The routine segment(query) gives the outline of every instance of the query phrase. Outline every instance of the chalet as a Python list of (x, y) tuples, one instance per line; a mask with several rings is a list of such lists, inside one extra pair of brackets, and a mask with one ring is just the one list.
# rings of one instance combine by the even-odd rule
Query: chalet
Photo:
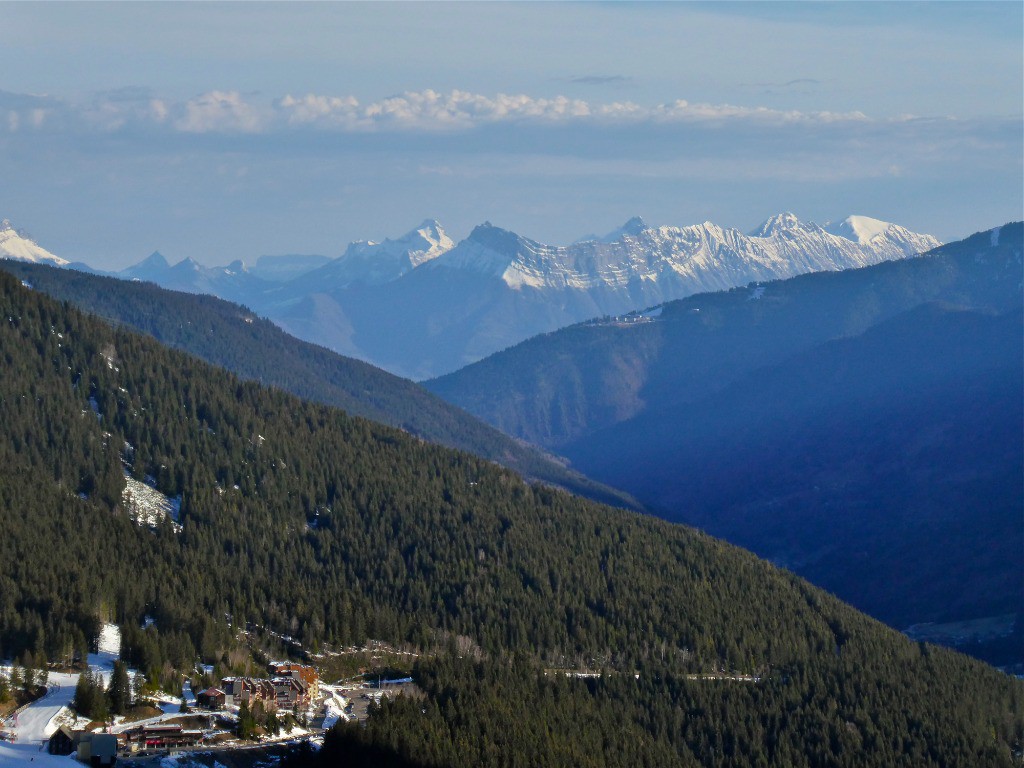
[(125, 731), (126, 749), (130, 752), (138, 752), (146, 750), (172, 750), (193, 747), (200, 743), (203, 737), (202, 730), (184, 730), (181, 724), (165, 724), (161, 723), (139, 726)]
[(227, 692), (216, 687), (212, 687), (200, 692), (196, 695), (197, 703), (201, 706), (213, 710), (218, 710), (222, 709), (226, 706)]
[(76, 752), (77, 742), (76, 734), (66, 725), (61, 725), (50, 737), (47, 744), (47, 751), (51, 754), (65, 756)]

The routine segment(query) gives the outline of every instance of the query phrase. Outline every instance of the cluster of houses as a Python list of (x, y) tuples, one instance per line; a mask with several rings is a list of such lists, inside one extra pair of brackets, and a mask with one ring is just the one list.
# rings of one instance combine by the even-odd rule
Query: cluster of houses
[(286, 661), (270, 663), (269, 667), (272, 674), (271, 678), (229, 677), (223, 678), (219, 687), (211, 687), (197, 694), (197, 701), (200, 705), (213, 710), (245, 705), (251, 710), (258, 702), (267, 710), (306, 709), (317, 699), (319, 692), (319, 679), (314, 667)]
[[(132, 727), (118, 733), (93, 733), (61, 726), (50, 738), (46, 748), (51, 754), (66, 755), (75, 754), (80, 761), (95, 767), (114, 765), (118, 754), (137, 754), (155, 751), (174, 751), (192, 748), (202, 743), (204, 735), (202, 731), (185, 729), (182, 725), (171, 723), (150, 723)], [(220, 687), (212, 687), (198, 694), (196, 703), (213, 710), (245, 705), (252, 709), (259, 701), (266, 710), (305, 709), (318, 699), (319, 692), (319, 679), (314, 667), (286, 661), (269, 664), (272, 676), (268, 678), (227, 677), (222, 680)]]

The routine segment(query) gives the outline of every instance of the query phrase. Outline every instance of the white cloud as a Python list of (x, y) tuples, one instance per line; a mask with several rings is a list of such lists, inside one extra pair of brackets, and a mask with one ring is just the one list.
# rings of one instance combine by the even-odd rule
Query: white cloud
[(259, 107), (248, 102), (236, 91), (210, 91), (188, 101), (183, 108), (183, 114), (173, 123), (176, 129), (183, 132), (196, 133), (222, 132), (227, 133), (254, 133), (263, 130), (266, 126)]
[(309, 94), (303, 97), (295, 97), (288, 95), (277, 101), (275, 106), (284, 113), (289, 124), (296, 125), (311, 123), (319, 120), (338, 121), (345, 124), (358, 107), (358, 101), (353, 97), (331, 97)]
[(586, 102), (560, 96), (550, 99), (501, 94), (490, 97), (458, 90), (444, 94), (429, 89), (418, 92), (409, 92), (362, 105), (353, 97), (331, 97), (313, 94), (297, 97), (288, 94), (274, 104), (289, 125), (305, 125), (346, 130), (398, 129), (403, 130), (438, 130), (469, 129), (479, 125), (508, 121), (560, 121), (591, 117), (592, 109)]
[(167, 117), (167, 108), (159, 99), (131, 102), (98, 100), (91, 105), (81, 110), (80, 117), (88, 124), (101, 131), (114, 132), (130, 126), (145, 126), (151, 124), (160, 125)]
[(274, 103), (288, 125), (305, 125), (346, 130), (420, 129), (425, 130), (469, 129), (481, 125), (508, 122), (560, 123), (625, 123), (733, 120), (759, 120), (777, 122), (814, 122), (863, 121), (868, 119), (861, 111), (847, 113), (782, 111), (761, 107), (743, 107), (724, 104), (691, 104), (686, 99), (647, 108), (632, 102), (595, 103), (565, 97), (537, 98), (522, 94), (501, 94), (491, 97), (457, 90), (444, 94), (429, 90), (410, 92), (363, 105), (353, 97), (332, 97), (314, 94), (299, 96), (288, 95)]
[(316, 130), (324, 133), (435, 134), (469, 132), (490, 126), (515, 125), (539, 127), (566, 126), (595, 129), (691, 126), (721, 133), (727, 126), (775, 127), (781, 130), (798, 126), (892, 127), (926, 123), (955, 124), (954, 117), (919, 118), (900, 115), (885, 119), (870, 118), (862, 112), (776, 110), (771, 107), (691, 102), (683, 99), (648, 107), (631, 101), (596, 102), (562, 96), (548, 97), (501, 93), (491, 96), (459, 90), (444, 93), (432, 90), (410, 91), (376, 101), (360, 102), (355, 96), (334, 96), (312, 93), (271, 99), (216, 89), (179, 103), (155, 96), (145, 89), (123, 89), (94, 95), (90, 101), (75, 102), (48, 97), (0, 92), (0, 114), (7, 117), (0, 125), (10, 133), (43, 128), (51, 132), (168, 130), (185, 134), (265, 134), (286, 137), (295, 131)]
[(692, 104), (685, 100), (678, 100), (671, 104), (659, 106), (650, 111), (650, 117), (661, 120), (676, 121), (726, 120), (731, 119), (756, 120), (778, 123), (813, 123), (864, 122), (870, 120), (863, 112), (857, 111), (840, 113), (827, 111), (807, 112), (792, 110), (785, 111), (762, 107), (744, 107), (726, 104), (710, 104), (704, 103)]

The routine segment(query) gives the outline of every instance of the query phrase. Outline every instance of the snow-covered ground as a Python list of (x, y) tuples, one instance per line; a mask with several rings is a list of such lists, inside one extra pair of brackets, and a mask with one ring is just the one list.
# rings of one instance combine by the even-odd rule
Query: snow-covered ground
[(73, 756), (57, 756), (48, 754), (38, 743), (17, 743), (11, 744), (0, 741), (0, 766), (8, 767), (21, 766), (40, 766), (40, 768), (75, 768), (80, 765)]
[(104, 674), (104, 683), (109, 682), (109, 674), (113, 671), (114, 662), (120, 657), (121, 643), (121, 636), (119, 628), (114, 624), (107, 623), (103, 626), (98, 641), (98, 653), (88, 655), (88, 665), (95, 672), (100, 672)]
[(169, 516), (175, 522), (175, 530), (180, 532), (181, 528), (178, 524), (181, 504), (180, 496), (172, 499), (161, 493), (154, 487), (155, 481), (149, 477), (145, 483), (134, 479), (129, 473), (125, 471), (126, 486), (123, 493), (123, 498), (131, 516), (140, 525), (155, 527), (164, 519)]
[[(76, 765), (72, 758), (52, 756), (45, 752), (45, 742), (59, 726), (62, 720), (70, 720), (71, 714), (69, 706), (75, 692), (79, 674), (49, 673), (47, 694), (19, 712), (16, 717), (4, 722), (3, 729), (17, 734), (15, 743), (0, 742), (0, 768), (30, 764), (67, 768)], [(93, 672), (101, 674), (105, 682), (109, 681), (114, 661), (119, 658), (121, 643), (120, 631), (116, 625), (106, 624), (101, 631), (97, 653), (88, 655), (88, 663)]]
[(68, 763), (67, 758), (47, 755), (43, 746), (48, 738), (59, 726), (54, 722), (70, 703), (74, 695), (79, 675), (75, 674), (51, 673), (49, 677), (49, 689), (46, 695), (30, 705), (18, 714), (15, 722), (7, 721), (3, 729), (16, 733), (17, 739), (15, 743), (0, 742), (0, 766), (12, 766), (33, 763), (51, 764), (48, 760), (58, 761), (52, 764), (66, 767), (74, 764)]
[(349, 716), (346, 714), (345, 710), (349, 702), (347, 698), (342, 695), (340, 687), (330, 686), (321, 684), (321, 691), (328, 694), (324, 704), (325, 719), (322, 728), (329, 729), (340, 720), (345, 721), (349, 720)]

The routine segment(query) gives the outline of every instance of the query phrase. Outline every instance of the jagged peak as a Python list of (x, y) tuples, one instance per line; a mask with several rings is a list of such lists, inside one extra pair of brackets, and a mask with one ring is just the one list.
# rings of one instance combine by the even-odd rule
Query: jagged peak
[(636, 237), (649, 228), (643, 218), (638, 215), (629, 219), (620, 227), (597, 239), (602, 242), (609, 243), (619, 242), (625, 237)]
[(37, 245), (35, 241), (27, 231), (18, 229), (15, 226), (9, 219), (5, 218), (0, 222), (0, 232), (7, 232), (11, 233), (17, 237), (30, 243)]
[(187, 257), (173, 266), (174, 270), (182, 270), (189, 269), (194, 271), (198, 271), (202, 269), (201, 265), (191, 257)]
[(156, 266), (160, 266), (165, 267), (169, 266), (169, 262), (167, 260), (158, 250), (154, 250), (147, 258), (142, 261), (139, 265)]
[(426, 218), (413, 232), (428, 232), (440, 235), (446, 235), (444, 228), (438, 220), (431, 218)]
[(492, 250), (500, 252), (513, 252), (518, 250), (523, 241), (519, 235), (511, 231), (495, 226), (488, 220), (473, 229), (467, 240)]
[(763, 238), (770, 237), (779, 232), (797, 229), (803, 226), (797, 216), (790, 212), (783, 212), (769, 217), (758, 227), (748, 234), (751, 236)]

